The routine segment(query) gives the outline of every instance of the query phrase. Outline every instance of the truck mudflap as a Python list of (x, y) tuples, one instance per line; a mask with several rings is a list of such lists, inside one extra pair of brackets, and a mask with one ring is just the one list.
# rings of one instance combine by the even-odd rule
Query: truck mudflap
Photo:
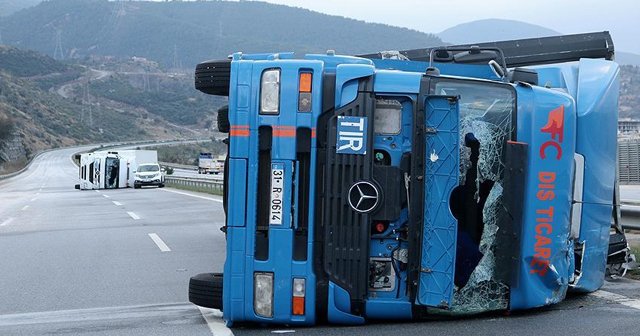
[(418, 293), (415, 304), (443, 308), (447, 308), (451, 306), (453, 294), (458, 222), (452, 213), (449, 205), (452, 192), (459, 182), (459, 110), (457, 97), (443, 96), (427, 96), (425, 104), (426, 115), (425, 130), (426, 142), (424, 186), (425, 190), (424, 209), (424, 227), (422, 235), (421, 260)]

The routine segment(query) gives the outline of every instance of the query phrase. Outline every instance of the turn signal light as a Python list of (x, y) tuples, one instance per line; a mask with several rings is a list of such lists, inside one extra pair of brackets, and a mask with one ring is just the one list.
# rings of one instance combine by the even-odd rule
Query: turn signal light
[(305, 315), (305, 302), (306, 288), (305, 279), (301, 278), (293, 278), (292, 305), (292, 315)]
[(312, 82), (312, 74), (307, 72), (302, 72), (304, 73), (300, 73), (299, 80), (299, 92), (307, 92), (305, 93), (311, 92)]

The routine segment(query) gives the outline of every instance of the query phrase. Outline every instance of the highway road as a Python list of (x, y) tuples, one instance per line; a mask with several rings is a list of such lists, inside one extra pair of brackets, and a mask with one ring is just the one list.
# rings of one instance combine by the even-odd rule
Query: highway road
[(219, 228), (223, 223), (222, 203), (218, 197), (163, 188), (81, 191), (73, 189), (78, 171), (69, 158), (79, 149), (66, 149), (42, 154), (24, 174), (0, 182), (0, 335), (231, 335), (268, 335), (276, 333), (291, 333), (301, 335), (565, 335), (638, 335), (640, 316), (640, 282), (624, 279), (608, 281), (603, 289), (593, 294), (574, 296), (551, 308), (508, 315), (496, 314), (464, 319), (407, 323), (378, 323), (354, 327), (329, 326), (323, 325), (310, 328), (243, 326), (229, 330), (225, 328), (217, 311), (201, 310), (187, 302), (188, 279), (192, 275), (203, 272), (221, 271), (225, 253), (225, 239)]

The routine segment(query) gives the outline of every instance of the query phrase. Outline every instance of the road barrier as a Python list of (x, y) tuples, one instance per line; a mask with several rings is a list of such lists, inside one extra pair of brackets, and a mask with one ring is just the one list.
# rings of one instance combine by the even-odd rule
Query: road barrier
[(165, 184), (168, 186), (180, 187), (193, 190), (198, 191), (210, 192), (216, 194), (222, 194), (223, 190), (223, 180), (199, 179), (195, 178), (175, 177), (165, 176)]

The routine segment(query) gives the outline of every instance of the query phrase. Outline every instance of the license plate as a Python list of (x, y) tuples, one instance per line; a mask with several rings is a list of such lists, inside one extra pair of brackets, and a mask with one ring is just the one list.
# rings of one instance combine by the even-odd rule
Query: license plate
[(282, 225), (283, 207), (284, 179), (284, 164), (272, 164), (271, 175), (271, 189), (270, 208), (269, 225)]

